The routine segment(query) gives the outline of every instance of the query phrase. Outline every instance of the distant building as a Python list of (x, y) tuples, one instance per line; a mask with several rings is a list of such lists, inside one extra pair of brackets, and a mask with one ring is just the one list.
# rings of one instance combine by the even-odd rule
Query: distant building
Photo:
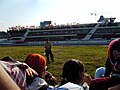
[(48, 26), (53, 22), (49, 21), (42, 21), (44, 22), (40, 22), (40, 26), (43, 27)]

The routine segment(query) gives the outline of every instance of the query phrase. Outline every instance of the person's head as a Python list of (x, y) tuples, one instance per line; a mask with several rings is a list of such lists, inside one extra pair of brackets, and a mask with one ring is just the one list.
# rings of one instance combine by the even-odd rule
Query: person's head
[(12, 57), (8, 56), (4, 57), (0, 60), (4, 61), (8, 61), (15, 62), (15, 61)]
[(25, 60), (25, 63), (33, 69), (38, 73), (40, 77), (44, 78), (45, 74), (46, 64), (46, 60), (42, 55), (38, 54), (31, 54), (27, 55), (27, 56)]
[(47, 37), (46, 41), (48, 42), (49, 40)]
[(64, 83), (71, 82), (76, 84), (80, 84), (83, 80), (84, 76), (84, 66), (82, 62), (78, 60), (75, 59), (71, 59), (66, 62), (65, 63), (63, 67), (62, 78), (61, 85), (66, 84)]
[(108, 57), (112, 66), (113, 71), (118, 72), (120, 72), (120, 38), (116, 39), (115, 39), (110, 42), (108, 48)]
[(96, 69), (95, 74), (95, 78), (100, 78), (104, 77), (106, 68), (104, 67), (100, 67)]

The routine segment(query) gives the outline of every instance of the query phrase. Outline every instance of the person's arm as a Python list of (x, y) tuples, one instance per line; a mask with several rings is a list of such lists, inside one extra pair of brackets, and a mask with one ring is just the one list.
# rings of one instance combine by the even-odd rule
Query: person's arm
[[(26, 64), (27, 63), (22, 63), (25, 67), (26, 65), (26, 75), (31, 77), (36, 76), (38, 76), (38, 73), (33, 69)], [(19, 63), (21, 63), (20, 61)]]
[(111, 64), (109, 58), (107, 58), (105, 65), (106, 70), (105, 71), (104, 77), (109, 77), (112, 71)]
[(52, 48), (53, 44), (51, 41), (51, 46)]
[(57, 85), (57, 78), (53, 76), (50, 72), (46, 71), (45, 76), (45, 81), (49, 84), (54, 86)]
[(44, 48), (46, 48), (46, 44), (45, 42)]
[(84, 75), (85, 77), (84, 78), (84, 82), (86, 82), (89, 86), (92, 80), (92, 77), (88, 74), (85, 73)]
[(109, 88), (108, 90), (120, 90), (120, 84)]
[(0, 88), (3, 90), (20, 90), (20, 89), (17, 85), (7, 73), (0, 64), (0, 72), (1, 70), (0, 77)]

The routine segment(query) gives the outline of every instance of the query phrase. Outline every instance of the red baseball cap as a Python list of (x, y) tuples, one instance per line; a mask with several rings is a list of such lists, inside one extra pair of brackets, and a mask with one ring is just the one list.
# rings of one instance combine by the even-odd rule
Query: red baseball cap
[(116, 71), (120, 72), (120, 38), (118, 38), (113, 40), (109, 43), (108, 48), (108, 57), (112, 66), (112, 68), (115, 72)]

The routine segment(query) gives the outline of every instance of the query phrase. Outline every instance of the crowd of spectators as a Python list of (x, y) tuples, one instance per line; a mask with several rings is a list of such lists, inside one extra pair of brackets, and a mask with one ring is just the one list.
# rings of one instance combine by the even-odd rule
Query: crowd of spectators
[[(16, 88), (16, 90), (19, 88), (22, 90), (119, 90), (120, 84), (120, 38), (113, 40), (109, 43), (108, 48), (108, 57), (106, 61), (105, 68), (103, 68), (103, 67), (96, 70), (96, 73), (99, 74), (102, 72), (100, 70), (104, 71), (102, 70), (104, 69), (105, 71), (101, 74), (103, 75), (97, 76), (95, 74), (95, 78), (91, 78), (91, 76), (90, 75), (85, 73), (85, 70), (84, 65), (80, 60), (74, 59), (70, 59), (65, 62), (63, 66), (61, 78), (61, 82), (58, 86), (57, 83), (57, 78), (47, 71), (47, 65), (45, 57), (39, 54), (34, 54), (36, 53), (30, 54), (28, 54), (26, 58), (24, 63), (22, 63), (13, 59), (9, 57), (5, 57), (2, 59), (1, 59), (0, 63), (3, 68), (4, 69), (0, 68), (4, 73), (4, 70), (7, 71), (8, 75), (6, 73), (5, 76), (8, 77), (8, 81), (10, 79), (10, 82), (14, 84), (16, 83), (17, 85), (11, 87), (9, 85), (5, 85), (8, 83), (2, 83), (7, 81), (5, 80), (7, 79), (1, 79), (0, 84), (1, 87), (6, 88)], [(16, 82), (14, 83), (10, 78), (10, 77)], [(3, 74), (0, 78), (4, 78)], [(9, 89), (5, 89), (7, 90)], [(4, 86), (1, 86), (2, 85)]]

